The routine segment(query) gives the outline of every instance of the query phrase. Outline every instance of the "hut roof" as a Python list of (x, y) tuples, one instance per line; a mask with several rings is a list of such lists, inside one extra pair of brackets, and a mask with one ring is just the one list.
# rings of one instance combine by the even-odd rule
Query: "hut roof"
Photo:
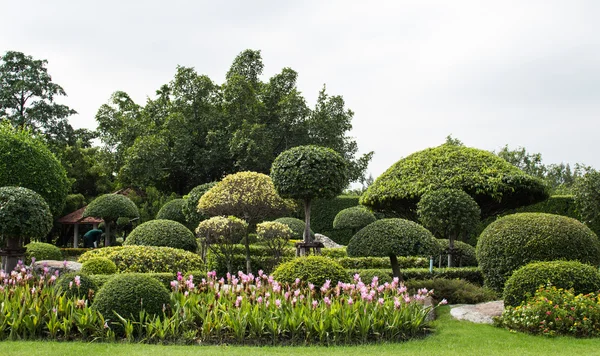
[(84, 211), (87, 206), (85, 206), (73, 212), (58, 219), (58, 222), (62, 224), (98, 224), (104, 221), (98, 218), (91, 217), (87, 217), (83, 218), (82, 216)]

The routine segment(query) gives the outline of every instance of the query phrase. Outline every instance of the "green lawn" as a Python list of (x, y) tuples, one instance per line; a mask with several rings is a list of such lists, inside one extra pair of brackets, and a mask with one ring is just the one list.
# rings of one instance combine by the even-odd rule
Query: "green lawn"
[(449, 309), (446, 307), (441, 310), (441, 315), (436, 324), (436, 333), (424, 339), (402, 343), (346, 347), (249, 347), (227, 346), (172, 346), (65, 342), (61, 343), (51, 342), (0, 342), (0, 356), (65, 355), (108, 355), (112, 356), (123, 355), (129, 356), (144, 355), (222, 355), (235, 356), (268, 355), (309, 355), (313, 356), (324, 355), (328, 356), (371, 355), (457, 355), (465, 356), (476, 355), (590, 355), (600, 354), (600, 339), (546, 338), (513, 333), (490, 326), (450, 320)]

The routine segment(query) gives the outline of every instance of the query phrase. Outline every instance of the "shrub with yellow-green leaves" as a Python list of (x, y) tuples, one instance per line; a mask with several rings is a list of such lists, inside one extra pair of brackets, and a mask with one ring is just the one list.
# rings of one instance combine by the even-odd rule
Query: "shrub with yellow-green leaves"
[(276, 261), (279, 261), (285, 249), (288, 245), (289, 240), (293, 237), (293, 231), (285, 224), (278, 222), (264, 222), (257, 225), (257, 233), (259, 240), (263, 242), (270, 249), (274, 256)]
[(216, 216), (215, 217), (202, 221), (196, 230), (197, 236), (209, 249), (216, 257), (225, 261), (228, 273), (233, 273), (231, 261), (236, 250), (236, 246), (247, 234), (248, 225), (245, 221), (233, 216), (226, 217)]

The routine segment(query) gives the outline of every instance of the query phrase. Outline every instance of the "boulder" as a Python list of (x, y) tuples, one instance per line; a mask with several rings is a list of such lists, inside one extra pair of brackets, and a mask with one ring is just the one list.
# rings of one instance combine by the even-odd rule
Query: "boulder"
[(70, 261), (43, 260), (41, 261), (36, 261), (33, 265), (33, 270), (39, 273), (43, 273), (45, 267), (48, 268), (48, 273), (54, 274), (53, 273), (58, 270), (60, 274), (71, 272), (78, 272), (81, 270), (82, 264), (78, 262)]
[(344, 246), (339, 244), (338, 244), (326, 236), (321, 234), (315, 233), (314, 238), (314, 240), (323, 243), (324, 247), (329, 248), (339, 248)]

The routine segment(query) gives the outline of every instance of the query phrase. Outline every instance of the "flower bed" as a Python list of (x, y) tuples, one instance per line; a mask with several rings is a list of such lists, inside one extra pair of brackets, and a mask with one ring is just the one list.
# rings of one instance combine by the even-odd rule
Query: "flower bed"
[[(357, 275), (352, 283), (326, 283), (322, 286), (316, 286), (297, 281), (289, 286), (280, 284), (271, 277), (259, 272), (258, 276), (240, 274), (217, 280), (214, 271), (204, 278), (184, 277), (181, 273), (171, 284), (170, 305), (165, 305), (161, 316), (148, 316), (143, 313), (134, 317), (100, 314), (87, 298), (68, 298), (55, 285), (56, 275), (45, 274), (40, 276), (33, 275), (29, 268), (20, 265), (17, 270), (8, 274), (0, 273), (0, 339), (100, 340), (105, 341), (123, 340), (153, 343), (189, 343), (216, 344), (227, 343), (256, 345), (277, 344), (349, 344), (386, 341), (402, 341), (425, 334), (429, 327), (426, 317), (433, 307), (424, 307), (422, 301), (430, 293), (423, 289), (413, 296), (408, 295), (406, 288), (396, 280), (380, 285), (376, 279), (364, 284)], [(70, 288), (80, 288), (79, 278), (74, 278)]]

